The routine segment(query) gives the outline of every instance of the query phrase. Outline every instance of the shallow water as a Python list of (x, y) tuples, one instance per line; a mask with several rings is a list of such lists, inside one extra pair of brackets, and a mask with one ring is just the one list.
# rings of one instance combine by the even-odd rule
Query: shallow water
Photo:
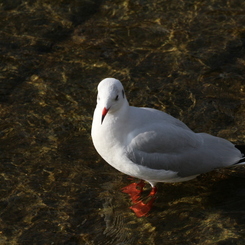
[(137, 106), (147, 106), (163, 110), (182, 120), (196, 132), (204, 131), (227, 139), (237, 144), (245, 144), (245, 29), (245, 1), (160, 1), (155, 0), (117, 1), (0, 1), (1, 20), (0, 25), (0, 111), (1, 115), (0, 134), (1, 163), (0, 168), (0, 244), (84, 244), (88, 245), (107, 244), (245, 244), (245, 167), (214, 171), (189, 182), (173, 184), (159, 184), (158, 199), (148, 217), (137, 218), (129, 208), (130, 200), (119, 190), (133, 180), (113, 169), (99, 157), (92, 145), (90, 134), (92, 116), (96, 101), (96, 85), (105, 77), (119, 78), (124, 84), (130, 104)]

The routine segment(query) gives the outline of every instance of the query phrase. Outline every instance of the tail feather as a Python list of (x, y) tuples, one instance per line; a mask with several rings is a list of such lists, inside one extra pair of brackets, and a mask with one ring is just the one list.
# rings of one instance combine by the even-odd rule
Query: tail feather
[(239, 162), (235, 163), (238, 164), (245, 164), (245, 145), (235, 145), (235, 146), (239, 151), (240, 149), (241, 154), (242, 152), (243, 158), (240, 159)]

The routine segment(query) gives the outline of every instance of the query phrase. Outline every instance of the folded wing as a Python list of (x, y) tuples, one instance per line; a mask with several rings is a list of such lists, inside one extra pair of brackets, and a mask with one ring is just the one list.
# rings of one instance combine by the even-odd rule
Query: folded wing
[(128, 158), (135, 163), (152, 169), (158, 169), (171, 170), (177, 172), (180, 177), (184, 177), (204, 173), (220, 167), (225, 167), (233, 164), (240, 160), (241, 154), (234, 146), (233, 144), (226, 140), (221, 138), (202, 133), (196, 134), (188, 128), (177, 126), (179, 125), (164, 123), (166, 124), (155, 123), (140, 129), (140, 131), (135, 130), (135, 131), (131, 133), (128, 139), (127, 154)]

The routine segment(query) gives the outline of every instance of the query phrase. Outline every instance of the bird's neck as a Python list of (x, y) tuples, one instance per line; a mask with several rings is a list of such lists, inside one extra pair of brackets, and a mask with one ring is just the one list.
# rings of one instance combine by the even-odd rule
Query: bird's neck
[(122, 136), (122, 132), (126, 129), (124, 128), (127, 127), (127, 123), (129, 112), (129, 106), (127, 101), (125, 101), (125, 102), (121, 108), (119, 110), (111, 112), (109, 110), (107, 117), (105, 121), (105, 125), (103, 125), (107, 131), (111, 136), (115, 138), (120, 137)]
[(102, 124), (100, 124), (100, 116), (96, 120), (96, 125), (93, 125), (92, 134), (95, 147), (101, 156), (108, 162), (114, 162), (115, 153), (113, 155), (114, 149), (123, 149), (123, 145), (126, 137), (127, 127), (127, 122), (129, 111), (129, 106), (127, 100), (123, 105), (118, 111), (108, 112)]

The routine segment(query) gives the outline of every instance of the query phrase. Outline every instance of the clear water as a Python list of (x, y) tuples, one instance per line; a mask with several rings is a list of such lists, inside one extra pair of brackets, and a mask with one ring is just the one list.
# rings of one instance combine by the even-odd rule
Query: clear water
[(0, 103), (1, 122), (0, 127), (0, 244), (84, 244), (89, 245), (110, 244), (114, 245), (143, 244), (245, 244), (245, 167), (214, 171), (189, 182), (173, 184), (159, 184), (158, 198), (149, 216), (138, 219), (128, 207), (131, 205), (127, 195), (119, 191), (133, 181), (127, 177), (113, 169), (99, 157), (92, 145), (90, 134), (92, 116), (96, 101), (96, 86), (104, 77), (115, 77), (123, 82), (131, 105), (153, 107), (165, 111), (182, 120), (197, 133), (202, 131), (228, 139), (237, 144), (245, 144), (245, 1), (223, 1), (165, 1), (156, 0), (114, 1), (47, 1), (0, 1)]

